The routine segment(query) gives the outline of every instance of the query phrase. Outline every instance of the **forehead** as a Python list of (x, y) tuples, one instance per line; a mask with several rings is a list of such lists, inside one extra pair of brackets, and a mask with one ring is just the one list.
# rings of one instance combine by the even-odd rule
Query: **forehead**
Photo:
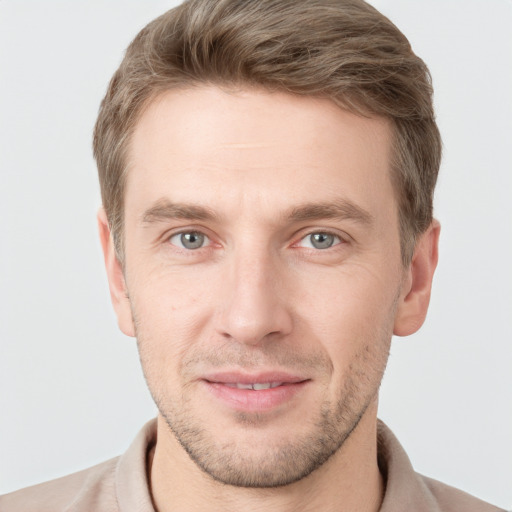
[(153, 201), (164, 198), (179, 202), (198, 201), (217, 209), (225, 207), (288, 208), (295, 202), (324, 201), (335, 195), (360, 203), (362, 207), (379, 207), (380, 203), (394, 201), (390, 178), (391, 128), (385, 119), (362, 117), (342, 109), (329, 100), (256, 90), (225, 91), (215, 87), (199, 87), (192, 89), (166, 92), (150, 104), (138, 121), (129, 148), (125, 205), (127, 216), (133, 210), (139, 211)]

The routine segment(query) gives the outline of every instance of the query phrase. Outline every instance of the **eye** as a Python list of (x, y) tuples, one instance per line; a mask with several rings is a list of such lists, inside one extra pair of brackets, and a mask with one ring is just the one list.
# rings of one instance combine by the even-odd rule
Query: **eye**
[(186, 232), (178, 233), (174, 235), (169, 238), (169, 242), (177, 247), (189, 250), (193, 250), (201, 248), (206, 246), (210, 244), (210, 241), (208, 237), (202, 233), (195, 231)]
[(311, 233), (299, 241), (298, 246), (316, 249), (328, 249), (342, 242), (342, 240), (337, 236), (331, 233), (325, 232), (314, 232), (316, 233)]

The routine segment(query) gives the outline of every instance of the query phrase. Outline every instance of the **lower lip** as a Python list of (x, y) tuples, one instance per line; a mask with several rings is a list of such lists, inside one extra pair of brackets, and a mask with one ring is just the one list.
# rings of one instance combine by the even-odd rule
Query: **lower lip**
[(308, 381), (284, 384), (277, 387), (262, 390), (242, 389), (234, 388), (221, 383), (203, 381), (209, 391), (217, 398), (230, 407), (242, 412), (263, 412), (271, 410), (292, 400), (297, 394), (303, 390)]

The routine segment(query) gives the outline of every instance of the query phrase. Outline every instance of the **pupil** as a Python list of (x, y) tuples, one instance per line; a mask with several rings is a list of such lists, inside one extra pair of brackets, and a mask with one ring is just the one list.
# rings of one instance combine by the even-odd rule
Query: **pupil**
[(202, 234), (194, 232), (189, 233), (183, 233), (181, 236), (181, 242), (185, 248), (193, 249), (200, 248), (203, 244), (204, 240), (204, 236)]
[(324, 248), (328, 248), (332, 246), (334, 239), (333, 235), (331, 235), (327, 233), (317, 233), (312, 235), (312, 243), (315, 248), (319, 248), (320, 249)]

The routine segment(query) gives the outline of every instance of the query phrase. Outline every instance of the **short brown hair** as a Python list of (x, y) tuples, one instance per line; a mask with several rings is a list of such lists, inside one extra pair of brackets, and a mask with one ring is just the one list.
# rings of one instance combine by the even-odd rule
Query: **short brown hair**
[(203, 84), (218, 84), (224, 86), (258, 86), (266, 89), (329, 98), (345, 109), (366, 116), (384, 116), (391, 121), (394, 131), (392, 179), (398, 202), (402, 259), (405, 265), (410, 262), (417, 236), (425, 231), (432, 221), (433, 194), (441, 158), (441, 139), (434, 117), (430, 74), (424, 62), (414, 54), (407, 39), (386, 17), (362, 0), (188, 0), (148, 24), (131, 43), (119, 68), (113, 76), (101, 106), (94, 134), (94, 155), (97, 161), (102, 198), (118, 255), (123, 258), (124, 189), (126, 180), (126, 152), (136, 123), (145, 107), (158, 95), (167, 90)]

